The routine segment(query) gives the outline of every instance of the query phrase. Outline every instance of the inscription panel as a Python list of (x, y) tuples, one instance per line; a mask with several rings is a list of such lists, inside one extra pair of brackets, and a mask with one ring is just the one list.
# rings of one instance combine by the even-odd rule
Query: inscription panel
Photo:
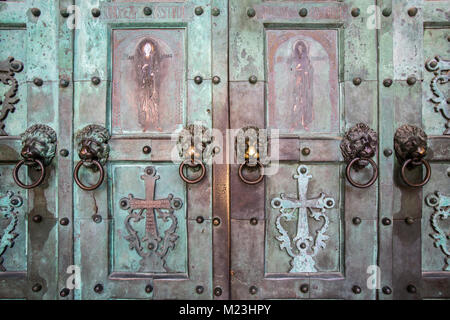
[(268, 101), (268, 124), (270, 128), (277, 128), (283, 133), (303, 133), (307, 132), (320, 133), (335, 133), (339, 131), (339, 109), (338, 76), (337, 30), (268, 30), (266, 34), (267, 43)]
[(179, 29), (119, 29), (113, 31), (113, 43), (114, 47), (113, 58), (112, 123), (112, 131), (116, 134), (128, 134), (150, 132), (172, 132), (182, 125), (184, 116), (185, 98), (185, 54), (184, 47), (185, 29)]

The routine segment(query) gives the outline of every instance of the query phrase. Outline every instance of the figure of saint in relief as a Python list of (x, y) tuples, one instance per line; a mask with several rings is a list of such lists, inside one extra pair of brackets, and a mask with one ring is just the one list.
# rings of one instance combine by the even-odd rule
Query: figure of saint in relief
[(290, 79), (292, 99), (293, 103), (291, 112), (294, 120), (293, 129), (301, 127), (309, 131), (309, 127), (313, 121), (314, 117), (313, 110), (313, 89), (314, 71), (310, 61), (309, 53), (309, 49), (306, 43), (302, 40), (299, 40), (294, 43), (290, 65), (291, 77)]
[(159, 98), (160, 76), (160, 63), (161, 57), (158, 45), (153, 39), (144, 39), (138, 46), (135, 56), (136, 62), (136, 72), (139, 92), (138, 97), (139, 108), (138, 113), (138, 120), (144, 132), (148, 130), (155, 129), (159, 131), (162, 131), (159, 125)]

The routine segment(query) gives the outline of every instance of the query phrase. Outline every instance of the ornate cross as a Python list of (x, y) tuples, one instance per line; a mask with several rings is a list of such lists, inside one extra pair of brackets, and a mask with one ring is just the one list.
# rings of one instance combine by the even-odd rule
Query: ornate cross
[[(324, 234), (328, 228), (329, 220), (325, 213), (325, 209), (330, 209), (334, 207), (335, 203), (334, 198), (327, 198), (323, 192), (318, 198), (312, 199), (307, 198), (308, 183), (312, 176), (308, 174), (308, 169), (305, 165), (300, 165), (297, 170), (298, 174), (293, 176), (298, 182), (298, 199), (293, 196), (287, 196), (284, 194), (280, 194), (280, 198), (274, 198), (271, 202), (272, 207), (276, 209), (280, 209), (280, 213), (277, 217), (276, 222), (276, 226), (281, 236), (276, 238), (281, 242), (280, 246), (281, 250), (286, 249), (287, 253), (294, 259), (291, 262), (292, 269), (290, 271), (291, 273), (298, 272), (317, 272), (313, 258), (318, 252), (320, 248), (325, 248), (325, 242), (329, 237)], [(285, 218), (286, 221), (291, 221), (294, 217), (294, 213), (298, 208), (297, 233), (291, 243), (291, 238), (281, 224), (281, 218)], [(308, 210), (310, 216), (318, 222), (323, 217), (324, 223), (321, 229), (318, 230), (315, 239), (310, 235), (308, 224)], [(293, 241), (295, 248), (291, 245)], [(311, 252), (307, 250), (311, 248)], [(312, 210), (315, 209), (320, 211)]]
[[(126, 198), (120, 199), (120, 205), (123, 210), (128, 210), (129, 214), (124, 222), (129, 235), (124, 238), (130, 242), (130, 249), (135, 249), (138, 254), (143, 258), (140, 263), (142, 267), (139, 271), (144, 271), (149, 270), (153, 272), (160, 272), (169, 271), (165, 264), (165, 257), (169, 249), (175, 247), (175, 243), (179, 236), (174, 233), (177, 227), (177, 219), (173, 211), (180, 209), (183, 204), (181, 199), (175, 198), (170, 194), (166, 199), (154, 199), (156, 181), (160, 178), (153, 167), (149, 167), (145, 169), (145, 175), (140, 176), (145, 183), (146, 199), (137, 199), (131, 194)], [(156, 212), (160, 213), (158, 217), (165, 221), (172, 220), (171, 226), (164, 232), (164, 237), (160, 237), (158, 230)], [(129, 221), (138, 222), (144, 218), (143, 212), (146, 220), (145, 229), (145, 237), (140, 238), (137, 231), (131, 225)], [(146, 250), (142, 245), (142, 243), (147, 243)]]

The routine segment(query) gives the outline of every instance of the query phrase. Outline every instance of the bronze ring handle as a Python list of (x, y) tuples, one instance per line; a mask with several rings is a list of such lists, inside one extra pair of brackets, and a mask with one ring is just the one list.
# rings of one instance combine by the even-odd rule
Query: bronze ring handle
[(249, 180), (244, 177), (243, 172), (242, 172), (244, 167), (248, 165), (248, 164), (247, 160), (246, 162), (240, 165), (238, 173), (241, 180), (245, 183), (251, 185), (255, 185), (259, 183), (263, 180), (264, 176), (264, 168), (263, 164), (259, 161), (257, 161), (257, 165), (259, 166), (260, 170), (260, 176), (255, 180)]
[(21, 182), (18, 176), (18, 173), (21, 167), (25, 164), (25, 160), (23, 160), (19, 161), (13, 170), (13, 178), (16, 184), (20, 187), (24, 189), (33, 189), (41, 185), (45, 177), (45, 168), (43, 164), (40, 160), (36, 159), (32, 159), (33, 162), (38, 164), (40, 168), (41, 174), (38, 180), (34, 183), (30, 185), (27, 185)]
[(421, 187), (428, 183), (430, 179), (431, 175), (431, 169), (430, 165), (428, 161), (424, 159), (420, 159), (418, 163), (422, 163), (425, 166), (426, 170), (426, 175), (424, 181), (418, 184), (414, 184), (409, 181), (406, 177), (405, 171), (407, 166), (412, 162), (416, 160), (412, 159), (409, 159), (404, 162), (404, 163), (402, 167), (401, 174), (401, 176), (403, 180), (408, 186), (416, 188), (417, 187)]
[[(194, 159), (188, 159), (184, 161), (183, 161), (179, 168), (179, 173), (182, 180), (189, 184), (195, 184), (201, 181), (204, 177), (206, 173), (206, 168), (202, 161), (201, 161)], [(191, 180), (184, 175), (184, 168), (186, 165), (190, 167), (194, 167), (201, 166), (201, 173), (199, 177), (193, 180)]]
[[(346, 171), (346, 176), (349, 183), (355, 187), (360, 188), (367, 188), (373, 185), (377, 179), (378, 177), (378, 168), (375, 162), (375, 161), (370, 158), (361, 158), (357, 157), (352, 160), (347, 166)], [(351, 177), (351, 169), (354, 164), (358, 161), (359, 161), (362, 160), (369, 161), (373, 169), (373, 175), (371, 179), (365, 184), (361, 184), (354, 181)]]
[(105, 173), (103, 167), (100, 163), (100, 162), (96, 160), (92, 160), (92, 161), (96, 166), (99, 170), (100, 176), (98, 181), (96, 184), (89, 187), (84, 185), (80, 180), (79, 177), (79, 171), (82, 166), (84, 162), (82, 161), (78, 162), (78, 163), (75, 168), (74, 173), (74, 179), (77, 185), (83, 190), (88, 191), (92, 191), (98, 188), (103, 182)]

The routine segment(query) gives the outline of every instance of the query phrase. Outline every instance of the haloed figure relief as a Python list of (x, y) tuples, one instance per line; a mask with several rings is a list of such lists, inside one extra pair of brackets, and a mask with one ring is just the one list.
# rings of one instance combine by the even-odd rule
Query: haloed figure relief
[(309, 49), (307, 45), (302, 39), (294, 43), (293, 51), (291, 61), (291, 73), (290, 83), (292, 87), (291, 91), (293, 99), (292, 115), (295, 119), (295, 127), (302, 126), (305, 130), (309, 130), (309, 127), (312, 122), (314, 117), (313, 112), (313, 87), (314, 71), (309, 58)]
[(139, 104), (138, 117), (139, 123), (145, 132), (151, 128), (149, 127), (156, 127), (158, 131), (163, 131), (159, 126), (159, 98), (160, 76), (160, 59), (161, 61), (160, 51), (157, 43), (151, 39), (147, 38), (139, 43), (136, 53), (136, 73), (139, 91)]

